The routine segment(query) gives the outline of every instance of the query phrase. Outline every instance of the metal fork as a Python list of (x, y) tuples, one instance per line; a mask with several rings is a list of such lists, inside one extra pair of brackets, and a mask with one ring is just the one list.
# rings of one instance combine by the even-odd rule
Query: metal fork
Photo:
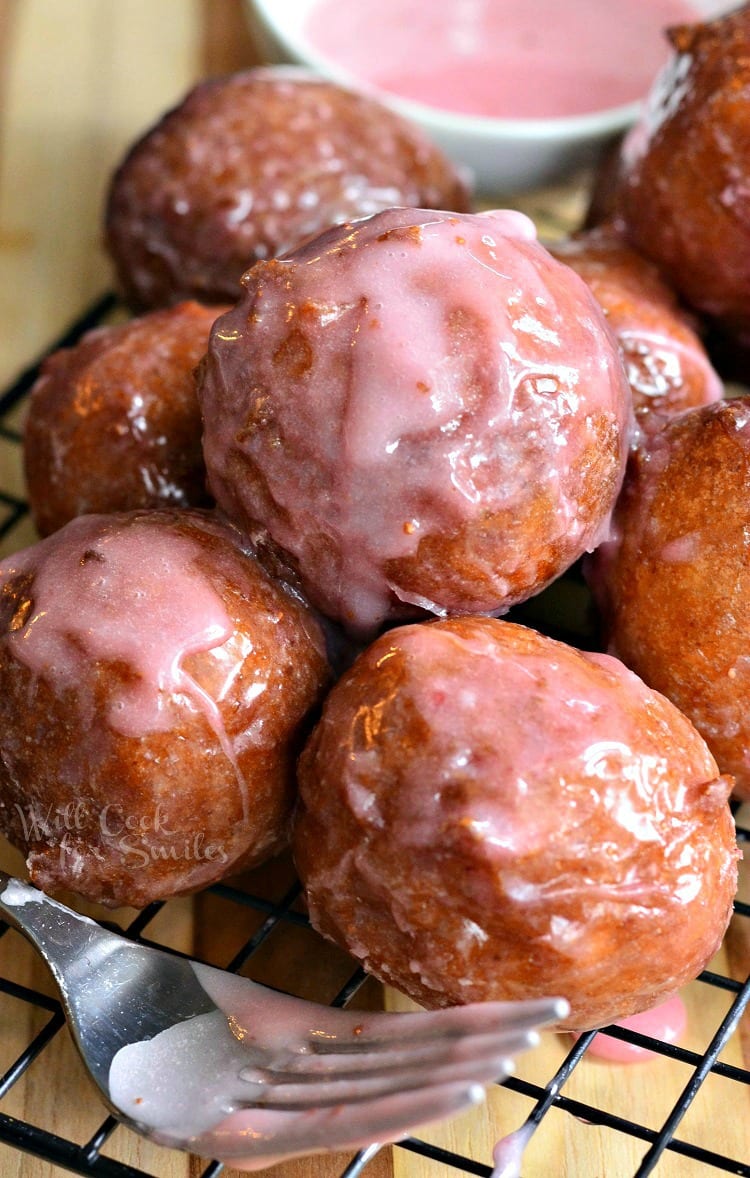
[(484, 1098), (483, 1085), (510, 1074), (513, 1056), (537, 1043), (536, 1027), (565, 1018), (567, 1003), (557, 998), (514, 1003), (485, 1003), (428, 1013), (396, 1014), (341, 1010), (294, 998), (233, 974), (127, 940), (44, 895), (33, 887), (0, 872), (0, 917), (24, 934), (41, 953), (57, 981), (68, 1024), (88, 1071), (114, 1114), (141, 1134), (162, 1144), (227, 1161), (245, 1170), (266, 1166), (284, 1157), (396, 1140), (418, 1125), (444, 1117)]

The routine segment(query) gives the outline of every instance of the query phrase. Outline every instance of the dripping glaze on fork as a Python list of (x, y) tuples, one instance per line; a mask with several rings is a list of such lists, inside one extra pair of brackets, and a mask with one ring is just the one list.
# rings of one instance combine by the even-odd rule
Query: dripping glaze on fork
[(420, 1124), (440, 1119), (482, 1099), (484, 1085), (510, 1074), (514, 1056), (538, 1042), (535, 1028), (562, 1020), (569, 1009), (562, 999), (488, 1003), (413, 1014), (348, 1011), (293, 998), (233, 974), (133, 942), (109, 932), (29, 886), (0, 873), (0, 915), (29, 938), (44, 957), (56, 978), (70, 1029), (91, 1075), (113, 1113), (143, 1135), (162, 1144), (229, 1161), (237, 1168), (255, 1169), (290, 1156), (396, 1140)]

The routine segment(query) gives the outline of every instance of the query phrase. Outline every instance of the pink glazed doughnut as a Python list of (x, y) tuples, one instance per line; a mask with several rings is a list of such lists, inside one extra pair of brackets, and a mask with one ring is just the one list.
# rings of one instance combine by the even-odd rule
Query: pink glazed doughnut
[(631, 397), (618, 349), (594, 297), (581, 279), (538, 244), (532, 221), (515, 211), (463, 215), (414, 209), (395, 209), (331, 230), (280, 259), (255, 265), (243, 278), (244, 295), (236, 307), (216, 320), (199, 380), (209, 486), (221, 508), (258, 543), (272, 547), (297, 573), (313, 604), (358, 635), (371, 635), (386, 621), (427, 610), (437, 614), (498, 613), (538, 591), (606, 535), (609, 516), (621, 482), (631, 423)]
[(722, 941), (736, 888), (737, 850), (728, 798), (733, 779), (721, 776), (701, 736), (678, 710), (609, 655), (583, 653), (518, 625), (489, 618), (462, 618), (397, 628), (380, 637), (334, 687), (300, 761), (300, 803), (295, 820), (294, 851), (315, 927), (355, 956), (371, 972), (427, 1007), (559, 995), (572, 1005), (567, 1026), (582, 1029), (600, 1026), (654, 1006), (698, 974)]
[(470, 198), (465, 183), (448, 157), (417, 127), (372, 96), (354, 91), (294, 67), (260, 67), (201, 82), (134, 144), (112, 178), (106, 209), (106, 242), (124, 292), (134, 307), (151, 308), (192, 297), (204, 302), (235, 302), (242, 273), (258, 259), (272, 258), (331, 226), (401, 203), (467, 210)]
[(152, 901), (202, 888), (228, 874), (258, 863), (286, 846), (291, 806), (295, 796), (294, 765), (302, 724), (328, 684), (324, 639), (311, 613), (243, 551), (236, 532), (199, 511), (151, 511), (78, 517), (50, 537), (0, 563), (0, 829), (24, 852), (32, 880), (44, 890), (69, 889), (94, 901), (142, 907)]

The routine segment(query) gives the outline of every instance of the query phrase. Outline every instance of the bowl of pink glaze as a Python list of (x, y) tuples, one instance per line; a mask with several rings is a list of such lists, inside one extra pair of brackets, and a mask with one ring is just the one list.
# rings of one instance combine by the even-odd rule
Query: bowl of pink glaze
[(478, 193), (489, 196), (530, 188), (552, 181), (593, 158), (606, 143), (633, 123), (650, 85), (669, 54), (664, 28), (715, 17), (734, 6), (731, 0), (618, 0), (614, 5), (595, 0), (451, 0), (253, 0), (245, 0), (257, 46), (269, 61), (304, 64), (331, 80), (371, 92), (418, 124), (457, 162), (470, 170)]

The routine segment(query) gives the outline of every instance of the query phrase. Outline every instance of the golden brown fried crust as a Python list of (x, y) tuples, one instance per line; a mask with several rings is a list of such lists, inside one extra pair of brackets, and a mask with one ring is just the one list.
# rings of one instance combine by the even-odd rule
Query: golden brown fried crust
[(632, 243), (660, 265), (668, 280), (690, 305), (712, 317), (741, 341), (750, 338), (750, 209), (748, 178), (750, 151), (750, 7), (746, 6), (707, 24), (674, 28), (669, 35), (677, 55), (670, 73), (651, 97), (651, 112), (625, 142), (616, 207)]
[(693, 721), (708, 743), (722, 771), (735, 775), (737, 794), (750, 797), (750, 587), (750, 398), (739, 399), (693, 411), (668, 425), (651, 450), (631, 462), (615, 518), (616, 544), (594, 556), (592, 579), (603, 610), (609, 640), (616, 653), (652, 686), (666, 695)]
[(633, 404), (639, 437), (657, 430), (672, 416), (719, 398), (722, 392), (721, 380), (713, 370), (698, 333), (697, 319), (685, 310), (654, 264), (633, 248), (616, 228), (608, 225), (550, 244), (550, 253), (577, 272), (589, 286), (603, 310), (620, 348), (633, 397)]
[(76, 346), (53, 353), (45, 362), (31, 393), (24, 439), (24, 464), (30, 510), (40, 536), (47, 536), (78, 515), (163, 507), (200, 507), (209, 505), (201, 443), (202, 425), (193, 372), (206, 350), (210, 328), (222, 308), (208, 308), (191, 301), (158, 311), (119, 325), (100, 328), (87, 334)]

